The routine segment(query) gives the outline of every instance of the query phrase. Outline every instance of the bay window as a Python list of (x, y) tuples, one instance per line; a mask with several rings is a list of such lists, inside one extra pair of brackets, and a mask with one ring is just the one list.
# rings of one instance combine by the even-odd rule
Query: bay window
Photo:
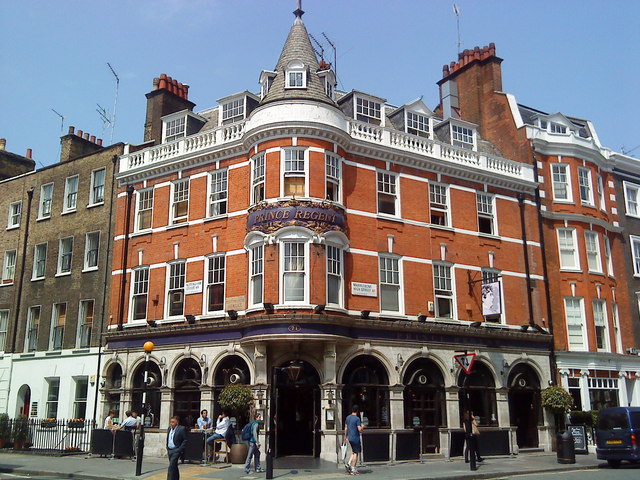
[(250, 248), (250, 277), (249, 284), (250, 282), (249, 294), (250, 300), (249, 304), (253, 306), (257, 305), (263, 302), (263, 263), (264, 245), (259, 245)]
[(290, 196), (295, 197), (306, 196), (306, 179), (305, 150), (292, 148), (283, 149), (284, 169), (283, 174), (284, 180), (283, 196), (287, 197)]
[(286, 241), (282, 243), (283, 259), (283, 267), (282, 265), (283, 279), (282, 283), (283, 289), (283, 303), (294, 302), (305, 302), (306, 298), (306, 247), (305, 242)]
[(591, 174), (588, 168), (582, 167), (578, 167), (578, 178), (580, 194), (581, 202), (588, 205), (594, 205), (593, 192), (591, 177)]
[(343, 302), (342, 298), (342, 262), (343, 254), (342, 249), (328, 244), (326, 248), (327, 256), (327, 304), (342, 306)]

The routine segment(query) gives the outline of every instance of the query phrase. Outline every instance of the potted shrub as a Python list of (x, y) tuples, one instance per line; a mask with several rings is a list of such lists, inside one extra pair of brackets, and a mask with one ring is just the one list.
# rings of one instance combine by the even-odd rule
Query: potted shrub
[(235, 416), (237, 420), (236, 441), (231, 447), (231, 453), (230, 457), (231, 463), (238, 464), (244, 463), (248, 452), (248, 445), (240, 440), (240, 434), (243, 423), (246, 419), (249, 409), (253, 402), (253, 395), (249, 386), (245, 385), (229, 384), (223, 388), (220, 394), (219, 403), (222, 409), (226, 411), (231, 415)]
[(14, 447), (14, 449), (22, 449), (24, 445), (27, 440), (29, 431), (29, 423), (28, 418), (25, 414), (20, 414), (14, 421), (12, 432), (12, 436)]
[(0, 415), (0, 448), (5, 448), (6, 443), (10, 440), (11, 434), (11, 430), (9, 422), (9, 416), (5, 412)]

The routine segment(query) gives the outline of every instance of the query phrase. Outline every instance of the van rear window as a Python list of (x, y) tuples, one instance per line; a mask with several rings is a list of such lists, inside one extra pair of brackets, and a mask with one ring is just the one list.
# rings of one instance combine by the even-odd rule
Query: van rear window
[(611, 412), (604, 415), (600, 415), (598, 419), (598, 430), (628, 429), (629, 429), (628, 417), (626, 412), (623, 411), (619, 412)]
[(634, 429), (640, 429), (640, 412), (630, 412), (631, 424)]

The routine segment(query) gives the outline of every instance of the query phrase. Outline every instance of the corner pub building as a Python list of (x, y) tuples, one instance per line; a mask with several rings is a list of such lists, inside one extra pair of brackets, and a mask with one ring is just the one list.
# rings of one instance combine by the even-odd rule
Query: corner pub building
[[(203, 407), (215, 418), (219, 412), (217, 397), (227, 383), (245, 383), (253, 389), (256, 408), (265, 412), (265, 425), (276, 422), (275, 456), (308, 455), (336, 462), (345, 418), (353, 404), (359, 404), (367, 427), (363, 437), (364, 461), (417, 458), (418, 452), (461, 455), (461, 386), (469, 390), (472, 408), (488, 443), (507, 454), (529, 447), (551, 449), (549, 423), (540, 406), (540, 389), (549, 383), (551, 339), (545, 317), (546, 294), (538, 229), (535, 196), (533, 166), (502, 157), (493, 145), (479, 137), (477, 125), (452, 118), (446, 98), (440, 119), (419, 99), (397, 107), (380, 97), (356, 90), (338, 91), (332, 66), (315, 56), (299, 8), (275, 69), (261, 71), (259, 94), (246, 91), (218, 99), (218, 105), (197, 113), (188, 98), (188, 87), (164, 75), (154, 80), (147, 104), (144, 145), (128, 145), (119, 166), (110, 325), (103, 372), (103, 410), (140, 408), (144, 362), (143, 342), (153, 340), (148, 393), (152, 427), (147, 434), (147, 452), (161, 455), (168, 418), (177, 414), (188, 427)], [(481, 286), (499, 284), (494, 315), (483, 316)], [(462, 349), (478, 356), (469, 378), (452, 359)], [(302, 370), (293, 383), (281, 368), (295, 362)]]

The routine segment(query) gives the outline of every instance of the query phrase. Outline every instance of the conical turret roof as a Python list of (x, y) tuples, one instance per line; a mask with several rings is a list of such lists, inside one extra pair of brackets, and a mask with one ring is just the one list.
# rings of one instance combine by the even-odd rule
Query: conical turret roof
[[(276, 75), (268, 92), (261, 102), (262, 104), (284, 99), (309, 99), (331, 104), (336, 104), (325, 92), (323, 83), (318, 75), (319, 63), (313, 48), (306, 28), (299, 15), (297, 15), (283, 48), (276, 67)], [(298, 61), (304, 64), (307, 75), (307, 83), (306, 88), (295, 88), (289, 89), (285, 88), (285, 78), (287, 65), (293, 61)]]

